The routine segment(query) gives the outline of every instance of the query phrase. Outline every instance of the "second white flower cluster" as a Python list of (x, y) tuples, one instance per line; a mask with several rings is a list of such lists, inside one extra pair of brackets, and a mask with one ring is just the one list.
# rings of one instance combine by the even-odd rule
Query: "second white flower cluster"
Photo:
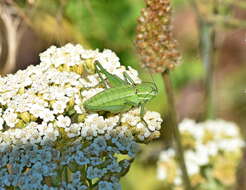
[[(245, 144), (240, 135), (239, 128), (236, 124), (222, 120), (211, 120), (201, 123), (196, 123), (195, 121), (188, 119), (184, 119), (179, 125), (180, 130), (185, 153), (184, 153), (187, 169), (193, 186), (203, 190), (202, 184), (210, 183), (212, 179), (216, 181), (217, 180), (226, 187), (232, 185), (235, 180), (235, 171), (241, 155), (241, 148), (245, 146)], [(164, 180), (168, 184), (177, 188), (180, 189), (182, 184), (181, 177), (181, 173), (176, 164), (176, 157), (174, 149), (168, 149), (161, 152), (158, 163), (158, 178)]]

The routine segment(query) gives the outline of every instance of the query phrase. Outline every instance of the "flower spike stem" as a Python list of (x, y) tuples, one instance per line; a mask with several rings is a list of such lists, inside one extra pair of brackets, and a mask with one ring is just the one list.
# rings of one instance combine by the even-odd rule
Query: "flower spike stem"
[(213, 81), (214, 69), (215, 49), (215, 41), (215, 32), (214, 28), (210, 24), (202, 23), (200, 29), (201, 27), (201, 52), (204, 65), (206, 74), (205, 75), (205, 107), (205, 119), (211, 119), (214, 117), (214, 113), (213, 94), (212, 92), (213, 88)]
[(162, 73), (162, 75), (164, 82), (167, 96), (168, 102), (169, 111), (173, 128), (173, 133), (175, 144), (176, 151), (178, 159), (178, 163), (180, 166), (182, 173), (182, 178), (185, 188), (185, 190), (192, 190), (191, 185), (187, 171), (187, 170), (184, 158), (184, 153), (181, 141), (181, 137), (180, 132), (178, 128), (177, 117), (177, 115), (175, 107), (175, 103), (172, 85), (170, 78), (169, 72), (167, 71), (166, 71)]

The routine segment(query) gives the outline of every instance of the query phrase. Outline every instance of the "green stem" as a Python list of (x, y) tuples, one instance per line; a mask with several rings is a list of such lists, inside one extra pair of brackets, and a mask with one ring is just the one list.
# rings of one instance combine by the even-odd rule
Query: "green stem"
[(64, 176), (65, 174), (65, 179), (66, 183), (69, 183), (69, 171), (67, 166), (65, 166), (65, 171)]
[[(205, 72), (204, 85), (205, 90), (204, 105), (205, 105), (204, 112), (204, 119), (210, 119), (214, 117), (214, 106), (212, 90), (213, 90), (213, 77), (214, 73), (215, 51), (215, 25), (214, 23), (210, 23), (207, 18), (205, 18), (200, 14), (198, 6), (196, 1), (195, 0), (191, 0), (191, 3), (195, 13), (196, 13), (197, 21), (199, 29), (199, 33), (200, 51), (203, 64), (205, 68)], [(218, 6), (219, 4), (217, 0), (213, 0), (213, 6), (212, 15), (215, 16), (218, 14)]]
[(181, 141), (181, 137), (180, 132), (178, 126), (177, 115), (175, 107), (175, 103), (173, 91), (172, 84), (170, 80), (169, 72), (163, 72), (162, 74), (165, 86), (168, 102), (169, 114), (171, 118), (171, 123), (173, 127), (173, 133), (175, 144), (176, 151), (178, 159), (178, 162), (180, 166), (182, 173), (182, 179), (186, 190), (192, 190), (191, 185), (187, 171), (187, 170), (184, 158), (184, 153)]
[(213, 97), (212, 93), (213, 85), (214, 64), (215, 54), (214, 42), (215, 38), (215, 33), (213, 25), (211, 25), (203, 21), (201, 21), (200, 26), (200, 44), (202, 60), (205, 68), (205, 77), (204, 81), (205, 91), (205, 119), (209, 119), (213, 118), (214, 114)]
[(94, 186), (93, 188), (93, 184), (91, 180), (88, 180), (89, 185), (89, 189), (92, 190), (93, 190)]

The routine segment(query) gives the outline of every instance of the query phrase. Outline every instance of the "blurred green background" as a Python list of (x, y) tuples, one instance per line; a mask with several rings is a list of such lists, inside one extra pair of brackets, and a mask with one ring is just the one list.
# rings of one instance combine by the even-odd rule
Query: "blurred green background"
[[(12, 32), (3, 32), (7, 37), (0, 40), (2, 48), (0, 48), (0, 68), (2, 74), (13, 73), (19, 69), (25, 69), (28, 65), (40, 63), (38, 54), (46, 49), (51, 45), (61, 46), (69, 42), (74, 43), (79, 43), (88, 48), (97, 49), (111, 49), (119, 56), (122, 64), (131, 66), (140, 72), (140, 77), (145, 81), (152, 81), (150, 71), (141, 69), (134, 45), (136, 21), (144, 4), (144, 0), (21, 0), (4, 0), (0, 2), (1, 10), (9, 11), (13, 24), (5, 29)], [(228, 15), (234, 18), (239, 24), (227, 27), (220, 23), (216, 28), (217, 33), (215, 42), (216, 50), (216, 58), (213, 89), (215, 116), (237, 122), (244, 131), (246, 116), (246, 36), (245, 23), (241, 24), (246, 18), (245, 3), (242, 7), (231, 4), (228, 9), (221, 9), (222, 17), (226, 19)], [(202, 115), (204, 90), (203, 86), (204, 68), (199, 53), (199, 27), (196, 22), (196, 17), (189, 0), (173, 0), (173, 19), (174, 33), (179, 43), (179, 47), (182, 54), (182, 62), (171, 74), (176, 94), (176, 104), (180, 119), (188, 117), (200, 120)], [(123, 189), (134, 189), (153, 190), (162, 189), (162, 182), (156, 179), (156, 161), (159, 152), (164, 145), (165, 136), (148, 146), (143, 146), (142, 153), (134, 164), (129, 173), (122, 181)], [(153, 78), (159, 89), (158, 97), (146, 107), (161, 113), (164, 119), (163, 126), (164, 134), (168, 121), (166, 99), (161, 75), (155, 74)], [(14, 49), (4, 53), (4, 39)], [(15, 57), (14, 61), (8, 57)], [(0, 27), (4, 25), (1, 21)], [(202, 6), (202, 10), (207, 10)]]

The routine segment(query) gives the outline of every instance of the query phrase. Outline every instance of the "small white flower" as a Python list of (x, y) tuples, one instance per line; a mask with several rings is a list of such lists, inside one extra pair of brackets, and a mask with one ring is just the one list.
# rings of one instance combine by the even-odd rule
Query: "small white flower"
[(123, 114), (122, 113), (122, 117), (121, 122), (126, 123), (132, 126), (136, 126), (141, 120), (140, 121), (140, 116), (138, 115), (134, 115), (130, 112), (132, 111), (128, 112), (127, 112)]
[(80, 135), (81, 133), (81, 131), (84, 125), (83, 123), (78, 124), (74, 123), (75, 124), (71, 124), (69, 128), (65, 128), (66, 133), (67, 131), (67, 136), (70, 138), (72, 138)]
[(68, 97), (72, 97), (76, 95), (74, 94), (78, 94), (79, 90), (76, 88), (75, 88), (69, 87), (71, 88), (67, 88), (65, 89), (65, 93)]
[(56, 123), (58, 127), (60, 127), (64, 128), (69, 127), (71, 123), (71, 119), (67, 116), (59, 115), (57, 118), (57, 122)]
[(174, 180), (174, 184), (178, 186), (180, 186), (182, 184), (182, 180), (180, 176), (181, 175), (177, 176), (176, 177)]
[(14, 132), (15, 137), (20, 139), (21, 137), (22, 139), (23, 135), (25, 135), (25, 133), (22, 133), (24, 132), (20, 129), (15, 129)]
[(161, 152), (159, 157), (159, 161), (162, 162), (166, 162), (174, 158), (175, 154), (175, 151), (173, 149), (169, 149), (165, 151), (163, 151)]
[(79, 114), (85, 113), (85, 111), (83, 107), (78, 105), (75, 105), (74, 108), (75, 111)]
[(93, 74), (95, 75), (90, 75), (86, 78), (89, 80), (89, 84), (91, 84), (87, 87), (93, 87), (97, 85), (98, 85), (99, 81), (99, 78), (97, 74)]
[(157, 178), (161, 180), (165, 180), (167, 178), (168, 174), (167, 168), (163, 165), (159, 164), (157, 168)]
[(12, 111), (6, 111), (5, 113), (4, 111), (3, 118), (8, 126), (12, 128), (16, 126), (14, 125), (18, 122), (17, 115), (17, 114)]
[(61, 113), (59, 114), (63, 113), (66, 107), (66, 103), (65, 103), (62, 101), (56, 101), (52, 106), (54, 113), (56, 114)]
[(48, 109), (43, 109), (40, 114), (39, 117), (43, 119), (43, 121), (47, 123), (47, 122), (52, 121), (54, 121), (55, 118), (53, 112)]
[(137, 84), (141, 83), (141, 79), (138, 77), (138, 73), (137, 70), (133, 69), (132, 67), (128, 66), (128, 70), (126, 72), (133, 80), (135, 84)]
[(59, 135), (59, 131), (55, 128), (54, 129), (54, 125), (50, 123), (48, 126), (45, 126), (43, 131), (44, 135), (43, 139), (42, 140), (41, 144), (44, 144), (49, 141), (56, 141), (56, 140)]
[(41, 117), (39, 116), (43, 113), (43, 109), (45, 109), (41, 106), (37, 104), (34, 104), (30, 106), (30, 113), (34, 115), (36, 117)]
[(187, 167), (187, 171), (189, 175), (193, 175), (199, 173), (200, 168), (199, 167), (198, 162), (197, 164), (199, 158), (197, 158), (197, 154), (195, 152), (191, 151), (186, 151), (185, 154), (185, 160)]
[(90, 98), (95, 95), (104, 90), (103, 88), (91, 88), (93, 89), (85, 90), (80, 94), (86, 99), (84, 100), (86, 100)]
[(209, 163), (209, 151), (208, 151), (206, 146), (201, 144), (199, 144), (200, 145), (197, 145), (196, 150), (196, 154), (195, 154), (197, 159), (197, 163), (200, 167), (201, 166), (205, 165)]
[(208, 152), (209, 156), (214, 156), (218, 153), (219, 149), (216, 142), (210, 142), (206, 144), (206, 148)]

